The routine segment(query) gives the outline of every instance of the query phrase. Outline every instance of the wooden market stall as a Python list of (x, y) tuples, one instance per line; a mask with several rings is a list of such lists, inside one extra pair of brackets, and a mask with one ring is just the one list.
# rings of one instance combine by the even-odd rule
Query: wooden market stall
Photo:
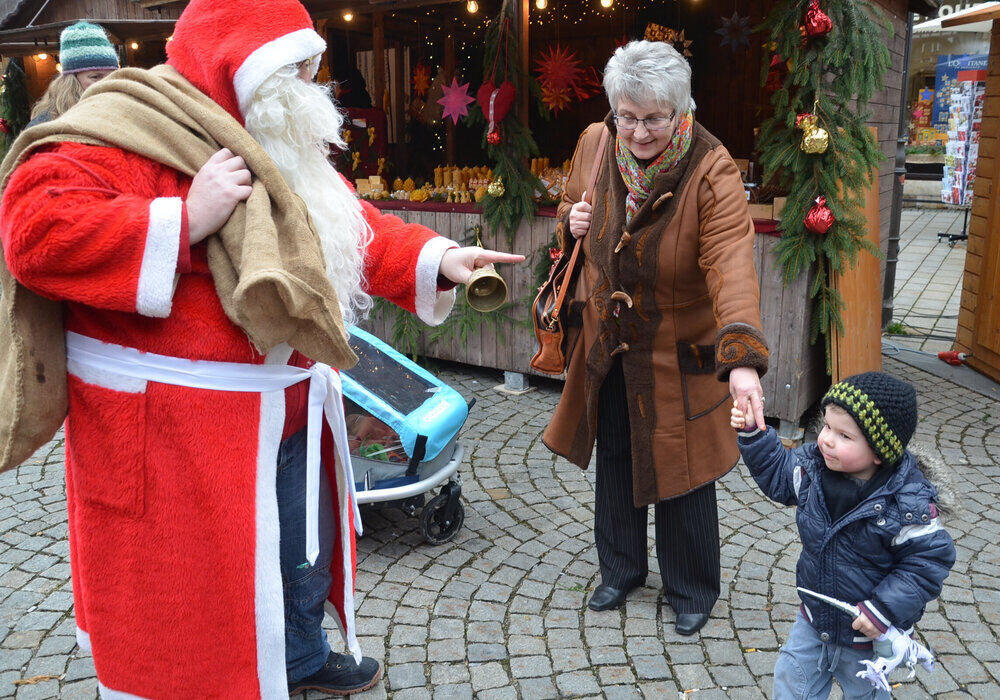
[(980, 150), (968, 236), (968, 243), (955, 349), (968, 354), (967, 365), (1000, 382), (1000, 305), (997, 298), (1000, 287), (1000, 235), (996, 232), (1000, 224), (1000, 191), (997, 187), (997, 150), (1000, 139), (1000, 22), (1000, 8), (993, 6), (985, 9), (970, 12), (959, 18), (941, 21), (944, 27), (973, 22), (992, 21), (991, 39), (979, 146)]
[[(619, 42), (642, 36), (644, 26), (654, 22), (684, 34), (677, 48), (689, 46), (698, 119), (724, 142), (737, 159), (751, 160), (755, 129), (769, 112), (768, 96), (759, 78), (763, 56), (761, 41), (752, 38), (734, 50), (720, 42), (719, 19), (733, 13), (753, 27), (763, 20), (772, 2), (739, 0), (734, 5), (717, 3), (644, 3), (641, 9), (623, 2), (621, 12), (602, 10), (594, 2), (565, 2), (562, 7), (562, 23), (544, 20), (545, 11), (519, 2), (518, 11), (528, 17), (527, 48), (521, 48), (535, 76), (543, 56), (558, 47), (576, 57), (584, 67), (600, 69)], [(808, 288), (811, 279), (802, 276), (786, 286), (773, 252), (781, 214), (770, 202), (752, 207), (758, 232), (754, 256), (761, 287), (761, 310), (765, 333), (772, 345), (772, 369), (763, 379), (769, 417), (780, 420), (783, 434), (795, 438), (800, 419), (828, 386), (823, 348), (809, 344), (810, 312)], [(529, 265), (503, 271), (511, 288), (509, 318), (463, 322), (461, 333), (432, 331), (420, 334), (414, 347), (421, 355), (528, 373), (528, 361), (534, 350), (534, 337), (526, 321), (529, 304), (539, 280)], [(892, 57), (884, 88), (871, 99), (869, 124), (884, 156), (873, 190), (865, 195), (869, 239), (884, 251), (889, 233), (893, 191), (893, 172), (903, 76), (907, 15), (910, 10), (928, 11), (927, 7), (902, 0), (883, 0), (877, 3), (894, 28), (887, 45)], [(836, 365), (846, 373), (879, 367), (880, 293), (884, 262), (867, 258), (838, 281), (852, 303), (845, 318), (852, 331), (834, 347)], [(529, 123), (543, 154), (556, 164), (569, 156), (584, 125), (602, 119), (609, 106), (600, 91), (592, 97), (579, 100), (547, 122), (531, 109)], [(475, 224), (488, 229), (474, 205), (379, 202), (375, 205), (461, 240)], [(534, 221), (522, 223), (511, 243), (489, 231), (482, 236), (485, 244), (530, 255), (538, 260), (552, 243), (553, 211), (542, 207)], [(413, 328), (401, 328), (396, 314), (375, 314), (370, 323), (376, 332), (387, 338)], [(475, 80), (480, 65), (462, 78)]]

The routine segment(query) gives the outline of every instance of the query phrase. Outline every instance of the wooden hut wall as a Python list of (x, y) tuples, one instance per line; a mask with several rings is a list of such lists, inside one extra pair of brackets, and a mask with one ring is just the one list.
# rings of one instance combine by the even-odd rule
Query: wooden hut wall
[(990, 246), (990, 234), (996, 236), (997, 223), (1000, 218), (1000, 199), (996, 188), (997, 150), (1000, 137), (1000, 21), (993, 22), (980, 143), (980, 157), (978, 161), (974, 197), (969, 225), (964, 277), (955, 346), (956, 350), (970, 354), (968, 363), (991, 378), (1000, 381), (1000, 349), (995, 331), (1000, 308), (994, 301), (996, 295), (993, 289), (998, 267), (997, 250), (1000, 246), (994, 241)]

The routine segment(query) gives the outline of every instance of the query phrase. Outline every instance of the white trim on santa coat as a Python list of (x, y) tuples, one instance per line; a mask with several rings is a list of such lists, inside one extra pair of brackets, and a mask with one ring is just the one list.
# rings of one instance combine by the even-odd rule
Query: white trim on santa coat
[[(282, 67), (319, 56), (327, 49), (326, 41), (311, 28), (303, 28), (281, 36), (263, 45), (252, 52), (243, 62), (234, 74), (233, 83), (241, 114), (245, 116), (249, 104), (260, 85)], [(319, 65), (319, 61), (314, 61), (311, 67), (314, 76)]]
[(147, 700), (146, 698), (121, 691), (111, 689), (99, 682), (98, 683), (98, 688), (100, 697), (103, 700)]
[(174, 292), (182, 222), (183, 200), (178, 197), (161, 197), (152, 200), (149, 207), (149, 221), (136, 294), (136, 312), (148, 317), (167, 318), (170, 314)]
[(88, 653), (91, 653), (91, 643), (89, 634), (78, 626), (76, 628), (76, 637), (77, 643), (80, 649)]
[(444, 292), (438, 292), (438, 278), (441, 259), (447, 250), (460, 247), (454, 241), (437, 235), (426, 242), (422, 248), (415, 268), (416, 276), (415, 313), (425, 323), (432, 326), (440, 325), (449, 314), (455, 302), (456, 293), (454, 288)]
[[(255, 570), (255, 615), (256, 625), (258, 676), (262, 698), (288, 698), (288, 690), (285, 659), (285, 624), (283, 591), (280, 568), (279, 523), (276, 484), (277, 457), (284, 426), (285, 412), (285, 391), (261, 392), (260, 424), (257, 457), (257, 480)], [(269, 351), (264, 364), (286, 365), (293, 351), (287, 344), (282, 344)]]
[[(348, 481), (354, 479), (352, 471), (344, 465), (339, 465), (334, 470), (337, 486), (340, 529), (340, 543), (343, 567), (344, 589), (343, 605), (344, 617), (343, 622), (334, 605), (331, 615), (336, 621), (349, 650), (357, 663), (361, 664), (362, 654), (356, 633), (354, 602), (354, 569), (352, 553), (352, 533), (349, 524), (353, 521), (355, 530), (359, 536), (361, 532), (360, 515), (355, 504), (352, 500), (353, 484)], [(337, 443), (342, 443), (346, 450), (347, 441), (334, 439), (336, 460), (349, 460), (349, 456), (341, 454)]]

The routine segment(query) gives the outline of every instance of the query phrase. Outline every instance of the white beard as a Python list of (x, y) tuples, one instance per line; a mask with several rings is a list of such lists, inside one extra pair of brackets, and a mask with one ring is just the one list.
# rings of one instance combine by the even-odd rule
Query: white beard
[(363, 275), (364, 254), (373, 233), (363, 215), (361, 205), (327, 158), (330, 144), (345, 148), (340, 131), (344, 119), (331, 100), (328, 87), (302, 81), (298, 78), (294, 67), (285, 67), (259, 86), (245, 116), (246, 129), (273, 159), (292, 190), (303, 199), (321, 241), (328, 276), (337, 294), (346, 325), (366, 316), (372, 304)]

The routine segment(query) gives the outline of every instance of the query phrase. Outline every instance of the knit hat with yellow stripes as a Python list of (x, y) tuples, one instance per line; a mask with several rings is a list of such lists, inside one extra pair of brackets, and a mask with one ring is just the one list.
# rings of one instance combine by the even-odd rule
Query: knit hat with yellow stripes
[(915, 429), (917, 421), (917, 409), (916, 392), (910, 384), (883, 372), (867, 372), (846, 378), (831, 387), (822, 400), (822, 407), (832, 404), (839, 406), (851, 415), (879, 459), (890, 466), (898, 464)]

